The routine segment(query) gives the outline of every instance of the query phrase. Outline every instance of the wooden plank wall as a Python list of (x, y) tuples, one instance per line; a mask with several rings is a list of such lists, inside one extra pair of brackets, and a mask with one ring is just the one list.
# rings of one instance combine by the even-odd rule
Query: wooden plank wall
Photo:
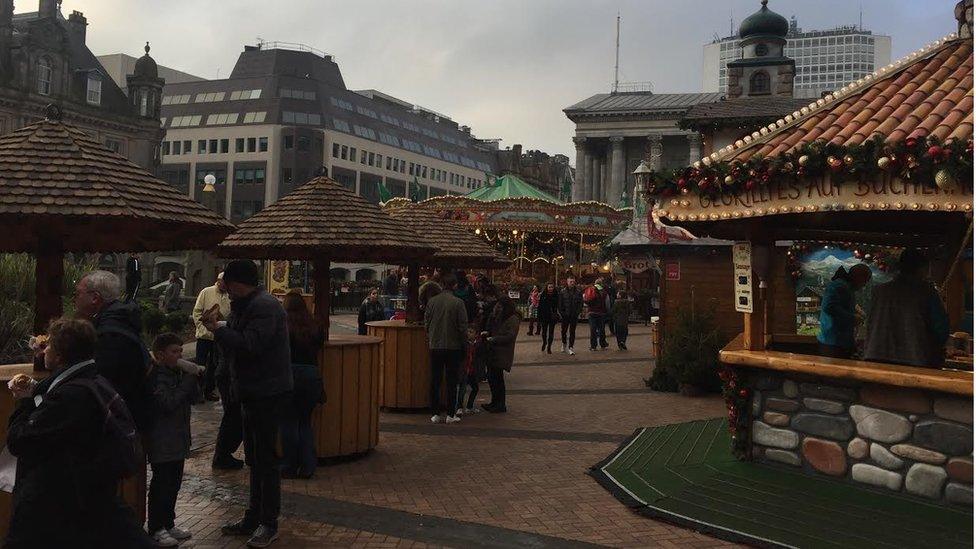
[(313, 415), (313, 431), (316, 436), (317, 457), (325, 458), (358, 454), (375, 447), (378, 441), (380, 341), (355, 344), (327, 345), (320, 360), (320, 367), (326, 388), (327, 400), (325, 404), (318, 407)]

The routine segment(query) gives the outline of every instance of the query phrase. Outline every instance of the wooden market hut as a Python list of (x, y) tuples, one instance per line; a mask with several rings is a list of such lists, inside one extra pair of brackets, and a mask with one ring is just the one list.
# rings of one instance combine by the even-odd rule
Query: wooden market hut
[[(44, 333), (49, 322), (62, 315), (63, 263), (65, 253), (179, 250), (212, 248), (234, 228), (229, 222), (93, 139), (81, 129), (62, 122), (60, 107), (48, 106), (45, 119), (0, 137), (0, 253), (31, 253), (36, 257), (34, 334)], [(144, 474), (123, 483), (123, 495), (141, 519), (145, 518), (146, 483)], [(9, 391), (0, 391), (0, 444), (5, 440), (8, 419), (14, 408), (14, 402)], [(46, 371), (31, 372), (33, 364), (0, 366), (0, 380), (4, 385), (18, 373), (31, 373), (35, 378), (46, 376)], [(0, 537), (5, 536), (10, 508), (10, 495), (0, 491)]]
[(775, 240), (863, 243), (925, 248), (935, 259), (932, 272), (950, 312), (962, 297), (957, 280), (967, 268), (958, 262), (972, 245), (973, 95), (972, 1), (959, 2), (960, 34), (949, 36), (774, 123), (678, 173), (653, 176), (648, 191), (660, 205), (654, 216), (702, 235), (744, 241), (734, 247), (737, 307), (743, 314), (742, 334), (720, 352), (734, 451), (745, 459), (779, 462), (811, 474), (829, 475), (885, 490), (902, 492), (940, 504), (972, 507), (973, 373), (968, 371), (913, 366), (817, 356), (812, 338), (796, 335), (794, 286), (785, 254), (775, 252)]
[(385, 408), (398, 409), (412, 409), (425, 408), (429, 405), (431, 376), (426, 334), (417, 304), (420, 266), (454, 269), (490, 269), (508, 265), (510, 261), (481, 239), (464, 227), (440, 217), (434, 211), (420, 207), (406, 199), (394, 199), (384, 204), (384, 211), (416, 232), (438, 249), (432, 256), (422, 261), (408, 261), (408, 293), (407, 319), (375, 322), (368, 323), (369, 333), (383, 339), (381, 350), (381, 388), (380, 405)]
[(392, 263), (427, 259), (437, 250), (408, 226), (383, 213), (380, 209), (328, 177), (321, 176), (313, 179), (242, 223), (236, 232), (219, 245), (218, 254), (224, 257), (252, 259), (307, 260), (313, 263), (313, 313), (326, 329), (327, 343), (319, 359), (319, 366), (326, 386), (327, 400), (313, 418), (318, 458), (325, 458), (361, 454), (377, 445), (380, 387), (380, 338), (368, 336), (328, 336), (331, 261), (382, 261)]

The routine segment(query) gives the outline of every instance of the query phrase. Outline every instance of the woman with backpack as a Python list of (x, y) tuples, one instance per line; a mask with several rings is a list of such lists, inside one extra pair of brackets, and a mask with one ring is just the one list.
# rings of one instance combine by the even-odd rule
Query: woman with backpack
[(323, 381), (318, 366), (318, 357), (325, 343), (324, 332), (309, 311), (299, 290), (291, 290), (286, 294), (283, 305), (286, 312), (294, 383), (291, 405), (284, 411), (281, 428), (281, 438), (283, 457), (281, 478), (311, 479), (315, 471), (317, 460), (311, 423), (311, 416), (316, 406), (325, 400)]
[(514, 303), (507, 295), (499, 294), (495, 309), (490, 318), (489, 329), (481, 334), (489, 346), (487, 377), (491, 391), (491, 402), (481, 407), (491, 413), (503, 413), (507, 411), (506, 400), (506, 392), (504, 376), (505, 372), (510, 372), (514, 362), (515, 346), (518, 334), (521, 318), (515, 307)]

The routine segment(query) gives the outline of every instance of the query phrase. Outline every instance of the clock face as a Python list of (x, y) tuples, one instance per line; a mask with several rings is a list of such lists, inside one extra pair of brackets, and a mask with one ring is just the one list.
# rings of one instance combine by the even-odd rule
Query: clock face
[(768, 46), (764, 43), (756, 44), (755, 50), (756, 56), (765, 56), (768, 54), (769, 50)]

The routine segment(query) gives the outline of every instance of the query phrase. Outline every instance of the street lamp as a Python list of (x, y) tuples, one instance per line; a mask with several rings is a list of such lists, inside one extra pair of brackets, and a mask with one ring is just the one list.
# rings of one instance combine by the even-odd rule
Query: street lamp
[(211, 210), (215, 209), (216, 201), (216, 194), (214, 186), (216, 179), (213, 174), (207, 174), (204, 178), (204, 186), (202, 190), (203, 194), (201, 197), (201, 203)]
[(636, 187), (635, 194), (642, 193), (648, 181), (653, 170), (648, 166), (646, 161), (642, 160), (639, 165), (634, 171), (636, 182)]

